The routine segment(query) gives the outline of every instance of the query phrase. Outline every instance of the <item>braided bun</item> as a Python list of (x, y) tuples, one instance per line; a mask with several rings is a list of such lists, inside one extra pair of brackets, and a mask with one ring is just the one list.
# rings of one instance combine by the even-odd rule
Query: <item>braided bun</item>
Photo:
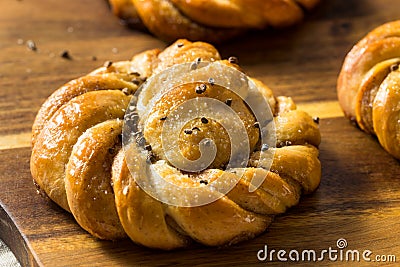
[(187, 38), (193, 40), (205, 40), (215, 42), (219, 42), (225, 39), (228, 39), (249, 29), (261, 29), (268, 26), (277, 27), (283, 27), (293, 25), (303, 19), (304, 12), (313, 8), (320, 0), (275, 0), (271, 1), (253, 0), (241, 0), (227, 1), (213, 0), (209, 1), (201, 0), (152, 0), (148, 1), (132, 0), (109, 0), (111, 6), (115, 14), (130, 25), (140, 25), (140, 21), (152, 33), (161, 38), (168, 41), (180, 38)]
[[(50, 96), (39, 111), (33, 126), (31, 172), (37, 186), (55, 202), (73, 215), (81, 227), (98, 238), (113, 240), (128, 236), (136, 243), (149, 247), (169, 250), (187, 246), (193, 241), (212, 246), (226, 245), (251, 238), (263, 232), (272, 221), (274, 216), (297, 204), (302, 192), (311, 193), (319, 186), (321, 171), (317, 148), (320, 142), (319, 126), (304, 112), (298, 110), (290, 98), (273, 96), (272, 91), (260, 81), (246, 77), (237, 65), (221, 59), (217, 50), (207, 43), (179, 40), (163, 51), (149, 50), (133, 57), (131, 61), (109, 63), (87, 75), (67, 83)], [(209, 158), (213, 147), (215, 148), (212, 160), (203, 163), (203, 158)], [(224, 84), (238, 88), (237, 92), (226, 88)], [(192, 165), (199, 162), (200, 169), (194, 169)], [(267, 116), (265, 123), (258, 119)], [(250, 103), (264, 103), (255, 106)]]
[(380, 143), (387, 151), (395, 157), (400, 159), (400, 89), (399, 85), (400, 81), (400, 73), (399, 69), (400, 59), (400, 21), (393, 21), (380, 26), (370, 32), (355, 45), (345, 58), (338, 80), (337, 88), (339, 101), (344, 112), (347, 117), (356, 122), (359, 127), (366, 132), (377, 136)]

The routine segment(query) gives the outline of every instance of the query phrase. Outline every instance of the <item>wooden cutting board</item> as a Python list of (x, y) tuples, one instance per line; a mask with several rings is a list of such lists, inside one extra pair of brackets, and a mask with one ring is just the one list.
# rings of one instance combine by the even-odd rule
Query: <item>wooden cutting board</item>
[[(275, 253), (274, 262), (258, 260), (257, 253), (267, 245), (269, 251), (313, 250), (319, 253), (325, 249), (337, 249), (337, 239), (346, 239), (347, 247), (341, 250), (372, 251), (369, 257), (395, 255), (400, 262), (400, 163), (385, 152), (374, 138), (361, 132), (344, 118), (336, 101), (336, 78), (345, 55), (356, 41), (379, 24), (400, 18), (400, 1), (386, 0), (347, 0), (325, 1), (300, 25), (287, 30), (254, 32), (218, 47), (223, 57), (237, 56), (244, 69), (273, 88), (277, 95), (290, 95), (304, 109), (321, 118), (320, 127), (323, 141), (320, 147), (323, 174), (320, 188), (313, 194), (303, 198), (300, 204), (277, 218), (266, 232), (253, 240), (225, 248), (210, 248), (197, 246), (184, 250), (165, 252), (139, 247), (127, 240), (119, 242), (100, 241), (90, 236), (78, 226), (70, 215), (36, 193), (29, 170), (30, 146), (30, 130), (35, 114), (46, 97), (64, 83), (102, 65), (105, 60), (124, 60), (143, 50), (168, 45), (145, 33), (124, 28), (110, 13), (104, 1), (9, 0), (0, 2), (0, 144), (0, 236), (11, 248), (24, 266), (156, 266), (185, 265), (217, 266), (280, 265)], [(345, 265), (346, 261), (331, 261), (326, 254), (323, 265)], [(27, 40), (33, 40), (38, 50), (34, 51), (27, 48)], [(67, 50), (71, 60), (59, 56)], [(361, 259), (360, 265), (372, 264)], [(390, 263), (378, 263), (381, 267)]]

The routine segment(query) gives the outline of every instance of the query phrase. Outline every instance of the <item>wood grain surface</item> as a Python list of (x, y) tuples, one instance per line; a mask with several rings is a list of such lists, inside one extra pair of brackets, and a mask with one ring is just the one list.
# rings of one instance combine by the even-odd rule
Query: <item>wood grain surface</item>
[[(321, 118), (320, 125), (322, 140), (320, 157), (323, 172), (321, 185), (315, 193), (302, 199), (301, 203), (276, 219), (266, 232), (255, 239), (226, 248), (212, 248), (197, 246), (184, 250), (165, 252), (143, 248), (127, 240), (118, 242), (99, 241), (82, 230), (74, 221), (72, 216), (36, 193), (29, 170), (31, 125), (40, 105), (53, 91), (66, 82), (87, 73), (107, 60), (115, 61), (129, 59), (132, 55), (147, 49), (164, 47), (168, 45), (146, 33), (125, 28), (111, 14), (105, 1), (2, 0), (0, 6), (0, 236), (13, 250), (23, 266), (168, 266), (173, 265), (220, 266), (281, 265), (275, 255), (274, 262), (257, 260), (257, 252), (267, 245), (269, 250), (312, 250), (337, 249), (337, 240), (344, 237), (349, 245), (344, 250), (372, 251), (371, 259), (378, 255), (395, 255), (400, 262), (400, 163), (385, 152), (374, 138), (360, 131), (344, 118), (336, 100), (336, 79), (344, 57), (354, 43), (369, 31), (382, 23), (400, 18), (400, 1), (386, 0), (345, 0), (325, 1), (309, 15), (303, 24), (282, 31), (270, 30), (252, 32), (233, 41), (217, 46), (223, 57), (237, 56), (242, 66), (249, 74), (262, 80), (272, 88), (276, 95), (291, 95), (300, 107)], [(354, 262), (330, 261), (327, 255), (321, 265), (354, 265)], [(367, 262), (361, 259), (358, 265), (386, 266), (391, 263)], [(35, 43), (37, 51), (27, 48), (28, 39)], [(60, 57), (67, 50), (72, 59)], [(317, 264), (310, 262), (300, 262), (301, 266)]]

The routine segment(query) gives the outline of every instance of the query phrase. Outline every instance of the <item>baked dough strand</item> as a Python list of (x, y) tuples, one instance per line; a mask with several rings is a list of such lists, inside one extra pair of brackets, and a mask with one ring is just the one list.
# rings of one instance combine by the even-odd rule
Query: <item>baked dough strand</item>
[(400, 21), (392, 21), (378, 27), (370, 32), (355, 45), (347, 55), (338, 78), (337, 89), (339, 101), (346, 117), (356, 122), (359, 127), (366, 132), (377, 136), (380, 143), (385, 149), (396, 158), (400, 159), (400, 109), (399, 94), (400, 72), (399, 68), (400, 60)]
[[(238, 65), (221, 59), (217, 50), (211, 44), (179, 40), (164, 50), (149, 50), (134, 56), (130, 61), (110, 62), (86, 75), (63, 85), (46, 100), (38, 114), (32, 129), (33, 145), (31, 160), (31, 172), (36, 184), (55, 202), (73, 215), (81, 227), (98, 238), (112, 240), (128, 237), (138, 244), (148, 247), (168, 250), (185, 247), (195, 242), (210, 246), (228, 245), (252, 238), (265, 231), (277, 214), (281, 214), (298, 203), (302, 193), (311, 193), (318, 187), (321, 175), (321, 167), (318, 158), (318, 147), (320, 140), (318, 124), (306, 113), (297, 109), (291, 98), (274, 96), (272, 90), (259, 80), (236, 77), (238, 81), (253, 81), (265, 105), (257, 109), (272, 111), (268, 125), (275, 124), (276, 140), (270, 147), (262, 143), (263, 130), (257, 121), (252, 109), (242, 97), (209, 79), (207, 83), (195, 81), (178, 85), (165, 92), (155, 103), (145, 119), (138, 113), (133, 116), (143, 120), (142, 138), (133, 139), (143, 146), (143, 151), (126, 149), (123, 138), (124, 128), (123, 120), (131, 100), (136, 98), (136, 92), (143, 94), (142, 102), (148, 104), (161, 88), (156, 87), (146, 93), (137, 90), (145, 81), (177, 64), (206, 62), (215, 62), (237, 73), (242, 73)], [(217, 148), (215, 160), (203, 170), (192, 172), (177, 168), (164, 153), (161, 135), (168, 116), (186, 101), (212, 99), (236, 114), (236, 121), (228, 120), (224, 124), (215, 118), (197, 117), (186, 124), (179, 134), (179, 149), (184, 157), (193, 160), (201, 156), (200, 142), (207, 138), (211, 139)], [(241, 167), (227, 169), (231, 148), (235, 144), (228, 137), (230, 127), (236, 130), (237, 121), (241, 123), (244, 133), (248, 138), (248, 158)], [(164, 196), (180, 196), (184, 200), (190, 197), (183, 189), (195, 192), (204, 197), (217, 197), (207, 204), (195, 206), (175, 205), (162, 201)], [(154, 196), (140, 186), (141, 179), (150, 181), (150, 185), (157, 194)], [(224, 194), (211, 186), (231, 184), (233, 180), (233, 188)], [(156, 177), (147, 174), (149, 166), (160, 174)], [(378, 99), (392, 98), (392, 94), (385, 94)], [(253, 180), (261, 181), (258, 187), (254, 186)], [(229, 77), (229, 82), (235, 83), (235, 77)], [(145, 161), (141, 161), (144, 152), (147, 157)], [(128, 163), (133, 159), (136, 164)], [(265, 153), (272, 157), (264, 157)]]
[(133, 27), (142, 27), (143, 25), (153, 34), (165, 40), (170, 41), (180, 38), (186, 38), (190, 40), (202, 40), (209, 41), (214, 43), (229, 39), (242, 33), (250, 29), (262, 29), (269, 26), (276, 27), (286, 27), (300, 22), (304, 18), (304, 13), (312, 9), (318, 4), (319, 0), (229, 0), (145, 0), (108, 0), (111, 6), (114, 14)]

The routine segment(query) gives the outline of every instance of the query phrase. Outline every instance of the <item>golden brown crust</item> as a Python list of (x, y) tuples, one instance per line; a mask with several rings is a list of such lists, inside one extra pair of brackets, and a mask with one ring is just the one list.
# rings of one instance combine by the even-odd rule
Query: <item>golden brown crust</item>
[(124, 115), (126, 107), (129, 103), (130, 98), (120, 91), (114, 90), (108, 90), (104, 91), (94, 91), (83, 94), (74, 98), (57, 110), (54, 114), (47, 122), (45, 127), (40, 133), (32, 149), (31, 164), (31, 169), (32, 175), (38, 185), (47, 193), (49, 197), (63, 208), (69, 211), (65, 188), (65, 167), (70, 157), (73, 147), (81, 135), (89, 128), (99, 123), (109, 119), (119, 118), (122, 119)]
[(130, 24), (137, 24), (141, 23), (141, 21), (136, 9), (131, 0), (109, 0), (109, 2), (113, 12), (116, 16)]
[(186, 38), (190, 40), (204, 40), (216, 42), (224, 38), (230, 39), (229, 38), (239, 34), (242, 31), (238, 29), (222, 29), (206, 27), (186, 17), (168, 0), (151, 0), (147, 1), (133, 0), (132, 1), (142, 21), (150, 32), (164, 40), (169, 41), (175, 40), (179, 38)]
[(287, 146), (276, 149), (273, 162), (271, 167), (271, 171), (276, 172), (285, 177), (289, 177), (300, 184), (306, 194), (313, 192), (318, 186), (320, 182), (321, 172), (321, 167), (320, 162), (318, 159), (318, 149), (313, 146), (296, 146)]
[[(347, 55), (344, 61), (343, 66), (338, 78), (337, 90), (340, 104), (346, 116), (352, 120), (356, 121), (362, 130), (372, 134), (376, 134), (383, 147), (390, 153), (399, 159), (400, 143), (396, 131), (399, 123), (396, 119), (400, 110), (392, 102), (394, 95), (386, 90), (392, 90), (396, 93), (397, 74), (400, 61), (400, 21), (394, 21), (382, 25), (373, 30), (358, 42)], [(386, 101), (388, 107), (384, 112)], [(389, 80), (394, 85), (388, 85)]]
[(256, 85), (260, 92), (263, 97), (264, 97), (266, 103), (268, 101), (271, 111), (274, 112), (276, 108), (278, 100), (279, 97), (275, 98), (271, 89), (261, 81), (257, 79), (253, 78), (251, 78), (251, 81)]
[[(144, 130), (144, 137), (152, 144), (152, 150), (162, 159), (167, 160), (162, 144), (162, 128), (165, 120), (160, 119), (166, 117), (167, 120), (175, 119), (167, 116), (170, 113), (174, 111), (176, 107), (191, 99), (206, 98), (211, 98), (225, 103), (229, 98), (231, 101), (231, 108), (238, 114), (246, 129), (251, 151), (253, 151), (259, 139), (259, 130), (254, 126), (256, 121), (254, 116), (240, 97), (231, 91), (224, 88), (222, 86), (196, 82), (184, 84), (171, 89), (168, 94), (164, 95), (155, 105), (147, 120)], [(184, 126), (180, 134), (180, 141), (179, 145), (182, 155), (189, 160), (195, 160), (199, 158), (201, 154), (199, 148), (199, 144), (203, 139), (208, 138), (212, 140), (218, 140), (216, 157), (210, 167), (220, 168), (226, 165), (229, 161), (231, 148), (229, 135), (222, 125), (211, 118), (203, 117), (192, 120)], [(195, 90), (200, 86), (204, 86), (205, 92), (200, 95)], [(193, 112), (196, 112), (196, 106), (193, 106)]]
[(171, 0), (175, 7), (188, 17), (197, 22), (212, 27), (218, 27), (227, 28), (231, 27), (244, 28), (262, 28), (267, 25), (271, 25), (277, 27), (290, 25), (296, 23), (303, 17), (303, 13), (295, 1), (284, 1), (276, 0), (270, 1), (248, 0), (219, 1), (197, 0)]
[[(246, 210), (259, 214), (268, 215), (272, 216), (276, 214), (284, 213), (286, 209), (297, 204), (300, 198), (300, 186), (297, 184), (288, 182), (275, 173), (261, 168), (256, 168), (256, 163), (254, 168), (250, 167), (245, 169), (242, 178), (234, 188), (227, 194), (228, 198), (232, 200)], [(253, 192), (249, 192), (250, 184), (253, 178), (261, 178), (263, 182), (260, 187), (260, 189)]]
[(206, 205), (198, 207), (187, 207), (167, 206), (167, 214), (172, 217), (182, 230), (190, 236), (196, 241), (203, 244), (211, 246), (218, 246), (235, 243), (252, 238), (265, 230), (273, 219), (267, 216), (262, 216), (245, 210), (240, 207), (234, 202), (227, 197), (222, 197), (216, 201)]
[(112, 168), (112, 176), (113, 186), (116, 197), (115, 203), (121, 223), (128, 236), (135, 242), (142, 245), (153, 248), (159, 248), (167, 250), (186, 246), (190, 243), (190, 239), (176, 232), (167, 222), (164, 205), (160, 202), (150, 196), (137, 185), (126, 164), (125, 154), (122, 149), (115, 158)]
[(400, 44), (400, 21), (394, 21), (380, 26), (369, 33), (356, 44), (347, 55), (345, 59), (340, 73), (338, 79), (338, 84), (337, 86), (339, 101), (346, 116), (351, 119), (355, 119), (355, 109), (356, 97), (360, 84), (367, 72), (377, 64), (388, 59), (396, 58), (400, 56), (400, 52), (398, 48)]
[[(317, 148), (320, 142), (319, 126), (305, 113), (298, 110), (290, 98), (282, 97), (275, 98), (271, 90), (260, 81), (250, 78), (265, 100), (263, 109), (272, 108), (276, 130), (276, 147), (267, 148), (260, 142), (262, 131), (253, 110), (244, 99), (252, 94), (243, 96), (209, 80), (205, 82), (194, 81), (174, 86), (157, 100), (145, 99), (146, 104), (154, 104), (143, 120), (143, 134), (148, 152), (121, 148), (122, 119), (132, 96), (145, 80), (177, 64), (205, 61), (214, 61), (240, 74), (239, 66), (220, 59), (218, 51), (207, 43), (180, 40), (163, 51), (155, 50), (147, 51), (133, 57), (131, 61), (118, 62), (101, 67), (85, 76), (66, 84), (49, 97), (39, 113), (33, 128), (34, 142), (31, 160), (31, 173), (38, 185), (59, 205), (72, 213), (81, 227), (98, 238), (115, 240), (127, 235), (135, 242), (144, 246), (169, 250), (188, 246), (191, 242), (196, 241), (206, 245), (217, 246), (234, 243), (254, 237), (266, 229), (276, 214), (280, 214), (298, 203), (302, 192), (310, 193), (316, 189), (320, 181), (321, 171)], [(178, 135), (179, 149), (185, 159), (194, 160), (200, 156), (199, 143), (206, 138), (212, 139), (218, 149), (214, 160), (205, 170), (189, 171), (175, 167), (165, 155), (161, 135), (164, 124), (172, 118), (172, 112), (191, 100), (199, 101), (203, 99), (217, 101), (234, 112), (241, 123), (249, 142), (249, 157), (242, 167), (231, 170), (225, 169), (230, 156), (231, 147), (235, 145), (228, 137), (228, 128), (238, 129), (233, 121), (202, 117), (197, 117), (186, 123)], [(182, 194), (183, 187), (203, 197), (216, 199), (199, 206), (177, 205), (164, 201), (164, 197), (183, 195), (183, 201), (192, 196)], [(157, 194), (152, 194), (141, 188), (141, 178), (149, 179)], [(233, 182), (232, 189), (224, 192), (213, 189), (206, 184), (223, 187)], [(143, 97), (151, 98), (161, 89), (156, 86)], [(160, 176), (151, 176), (146, 170), (150, 165)], [(235, 79), (224, 73), (223, 77), (235, 84)], [(140, 161), (143, 154), (151, 155), (150, 160)], [(258, 188), (254, 181), (261, 181)], [(263, 157), (266, 152), (272, 157)], [(199, 106), (191, 106), (192, 111)]]
[[(286, 181), (294, 185), (299, 184), (305, 193), (311, 193), (318, 187), (321, 175), (321, 166), (318, 157), (319, 152), (316, 147), (309, 145), (295, 145), (291, 146), (286, 146), (274, 149), (274, 156), (271, 167), (271, 171), (278, 174)], [(251, 156), (249, 165), (256, 168), (259, 164), (263, 165), (263, 162), (260, 162), (260, 151), (256, 151)]]
[(116, 73), (106, 73), (104, 74), (95, 75), (88, 77), (82, 77), (69, 82), (54, 92), (43, 104), (37, 115), (32, 128), (32, 146), (34, 146), (37, 137), (47, 122), (54, 114), (62, 106), (72, 99), (80, 95), (91, 91), (106, 90), (121, 90), (125, 89), (131, 92), (136, 90), (138, 86), (130, 82), (133, 79), (138, 75), (130, 74), (123, 75)]
[(298, 109), (297, 108), (296, 104), (294, 102), (291, 97), (282, 96), (278, 96), (277, 98), (276, 96), (276, 105), (274, 111), (274, 115), (276, 116), (294, 110)]
[(319, 0), (271, 0), (267, 1), (253, 0), (236, 0), (230, 1), (210, 0), (151, 0), (147, 1), (135, 0), (109, 0), (115, 15), (123, 19), (136, 21), (138, 16), (146, 27), (154, 34), (159, 37), (168, 41), (180, 38), (186, 38), (190, 40), (204, 40), (214, 42), (220, 42), (242, 33), (247, 29), (261, 29), (268, 26), (279, 27), (283, 27), (292, 25), (302, 20), (304, 15), (304, 10), (309, 10), (318, 4)]
[(187, 40), (182, 39), (177, 41), (168, 47), (158, 55), (159, 62), (156, 68), (154, 68), (154, 73), (158, 73), (167, 68), (177, 64), (188, 63), (194, 62), (198, 59), (205, 61), (210, 61), (212, 62), (221, 59), (219, 53), (214, 46), (204, 42), (191, 42)]
[(360, 85), (359, 90), (356, 97), (355, 112), (356, 116), (356, 120), (361, 129), (372, 134), (376, 134), (373, 125), (373, 105), (371, 105), (374, 101), (379, 90), (380, 86), (389, 74), (392, 66), (400, 64), (400, 58), (395, 58), (393, 59), (386, 60), (377, 64), (366, 73)]
[(66, 172), (65, 185), (69, 207), (77, 222), (86, 230), (93, 235), (102, 239), (115, 240), (124, 237), (125, 233), (118, 217), (114, 202), (114, 195), (111, 180), (111, 166), (116, 153), (117, 148), (121, 145), (119, 137), (122, 131), (122, 125), (123, 121), (119, 119), (115, 119), (102, 122), (90, 128), (81, 135), (74, 146), (66, 168)]
[(391, 154), (400, 160), (400, 71), (396, 71), (391, 73), (390, 73), (381, 85), (373, 104), (373, 127), (381, 145)]
[(292, 110), (279, 115), (275, 119), (275, 126), (277, 138), (277, 146), (280, 147), (290, 145), (297, 145), (310, 144), (316, 146), (318, 146), (321, 140), (318, 124), (314, 122), (310, 115), (303, 111), (299, 110)]

